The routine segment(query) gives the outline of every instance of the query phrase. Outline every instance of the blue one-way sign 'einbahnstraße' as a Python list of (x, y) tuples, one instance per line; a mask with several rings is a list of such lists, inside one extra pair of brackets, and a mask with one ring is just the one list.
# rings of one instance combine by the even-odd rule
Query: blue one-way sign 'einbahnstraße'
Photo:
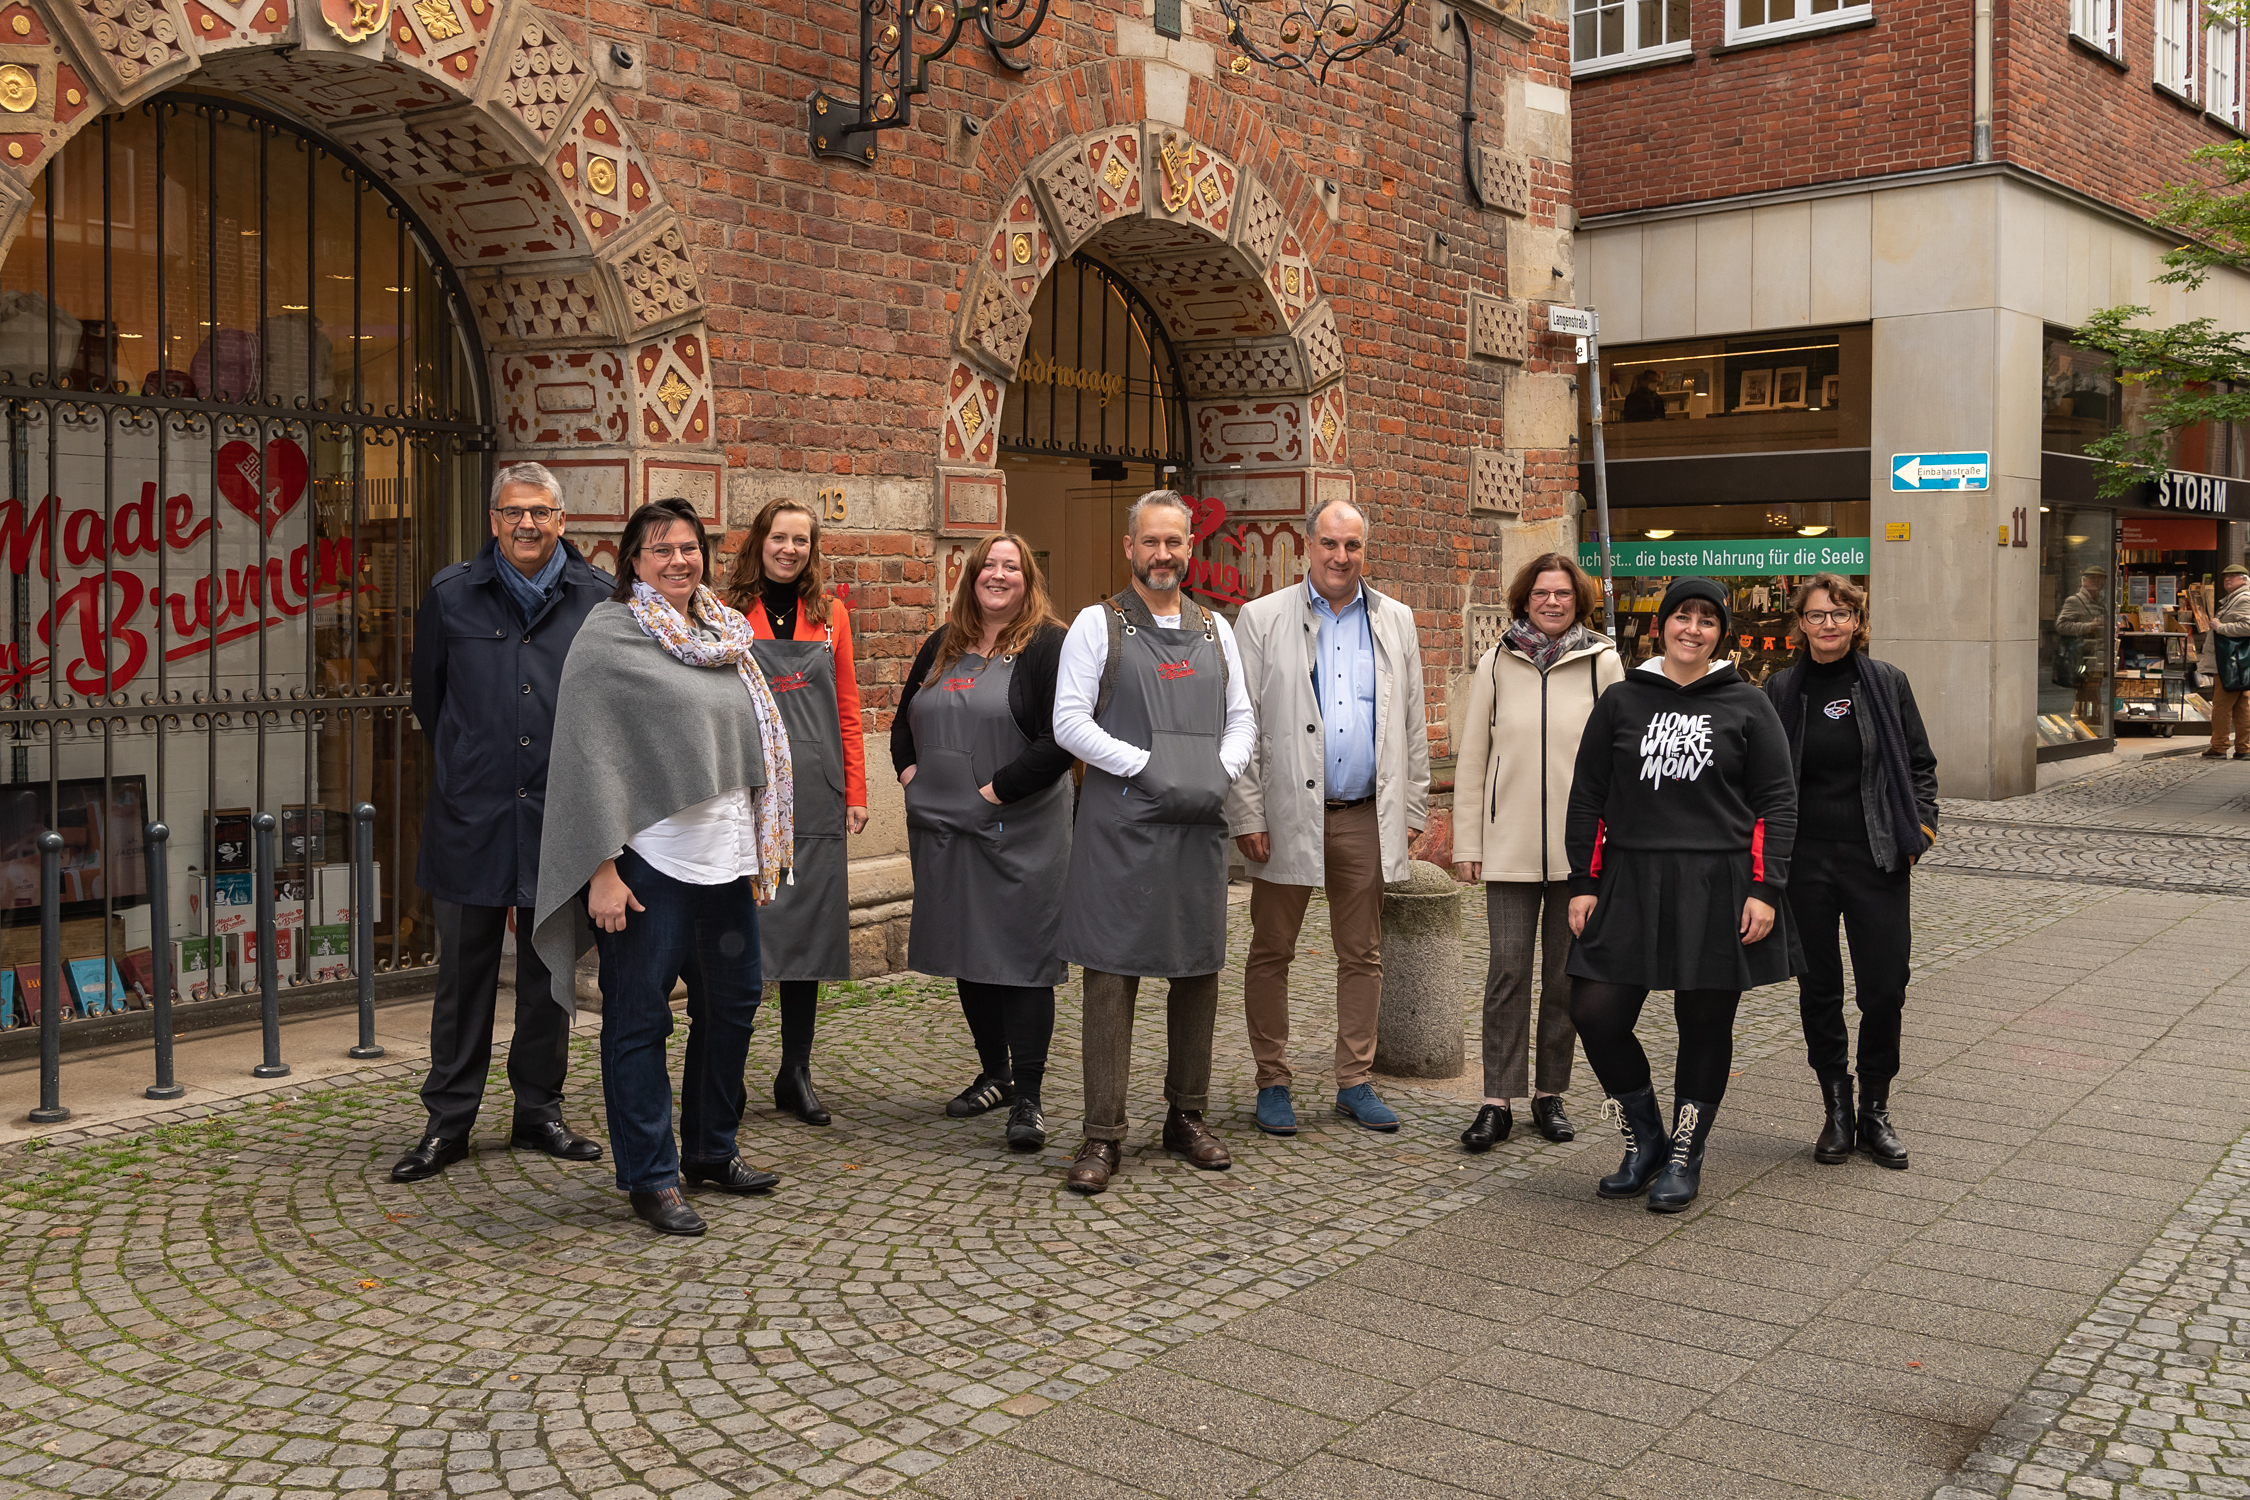
[(1892, 491), (1983, 490), (1988, 488), (1990, 467), (1989, 452), (1956, 452), (1894, 455), (1891, 461), (1891, 487)]

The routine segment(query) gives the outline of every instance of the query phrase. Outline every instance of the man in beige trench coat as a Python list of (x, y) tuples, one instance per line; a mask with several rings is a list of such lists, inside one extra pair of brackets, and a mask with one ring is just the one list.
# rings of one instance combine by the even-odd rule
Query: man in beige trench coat
[(1350, 502), (1329, 501), (1315, 511), (1309, 529), (1307, 579), (1245, 605), (1234, 628), (1248, 691), (1258, 715), (1257, 749), (1225, 804), (1229, 828), (1251, 869), (1253, 934), (1245, 974), (1245, 1008), (1258, 1089), (1255, 1123), (1268, 1134), (1292, 1135), (1298, 1127), (1290, 1088), (1288, 974), (1313, 886), (1325, 886), (1337, 969), (1336, 1112), (1372, 1130), (1396, 1131), (1399, 1120), (1370, 1085), (1381, 996), (1381, 898), (1384, 882), (1402, 880), (1428, 815), (1429, 759), (1418, 636), (1411, 608), (1363, 583), (1369, 525)]

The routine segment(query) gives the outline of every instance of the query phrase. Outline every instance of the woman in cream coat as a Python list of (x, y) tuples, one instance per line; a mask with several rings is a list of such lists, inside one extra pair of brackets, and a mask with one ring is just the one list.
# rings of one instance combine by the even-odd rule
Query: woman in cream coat
[[(1599, 597), (1595, 583), (1567, 554), (1549, 552), (1520, 569), (1506, 595), (1512, 621), (1499, 644), (1484, 653), (1474, 672), (1457, 739), (1455, 877), (1463, 882), (1486, 881), (1490, 955), (1482, 1018), (1485, 1101), (1461, 1139), (1468, 1152), (1484, 1152), (1512, 1130), (1511, 1099), (1530, 1094), (1533, 1123), (1549, 1141), (1568, 1141), (1575, 1135), (1563, 1107), (1576, 1043), (1564, 966), (1570, 947), (1568, 874), (1562, 828), (1581, 734), (1598, 696), (1623, 676), (1624, 667), (1611, 641), (1587, 627)], [(1540, 951), (1539, 1017), (1536, 1080), (1527, 1067), (1535, 942)]]

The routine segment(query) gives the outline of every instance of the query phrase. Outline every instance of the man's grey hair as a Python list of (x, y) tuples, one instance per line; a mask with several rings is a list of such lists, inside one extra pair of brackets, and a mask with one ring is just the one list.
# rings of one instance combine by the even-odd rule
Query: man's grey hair
[(1371, 539), (1372, 525), (1365, 511), (1352, 500), (1339, 496), (1332, 496), (1316, 505), (1308, 518), (1306, 533), (1308, 539), (1317, 535), (1320, 518), (1331, 509), (1340, 507), (1350, 512), (1361, 521), (1363, 542)]
[(504, 489), (512, 484), (536, 487), (545, 491), (555, 506), (561, 507), (562, 499), (559, 483), (550, 470), (540, 463), (524, 461), (509, 464), (500, 468), (496, 474), (490, 492), (487, 509), (497, 509)]
[(1168, 507), (1178, 510), (1193, 528), (1193, 510), (1179, 491), (1168, 489), (1156, 489), (1143, 494), (1129, 508), (1126, 520), (1128, 537), (1137, 537), (1139, 520), (1147, 509)]

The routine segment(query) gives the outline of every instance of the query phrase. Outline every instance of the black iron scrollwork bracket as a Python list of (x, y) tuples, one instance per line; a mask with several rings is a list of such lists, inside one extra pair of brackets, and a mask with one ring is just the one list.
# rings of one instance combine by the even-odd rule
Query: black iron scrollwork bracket
[(1480, 168), (1474, 128), (1480, 117), (1475, 108), (1476, 74), (1473, 42), (1466, 14), (1457, 8), (1446, 12), (1440, 22), (1440, 30), (1454, 30), (1459, 37), (1464, 57), (1464, 97), (1460, 114), (1464, 173), (1468, 197), (1472, 205), (1480, 210), (1489, 207), (1481, 189)]
[[(1012, 56), (1036, 39), (1048, 14), (1050, 0), (964, 0), (956, 6), (945, 0), (860, 0), (859, 99), (846, 99), (821, 89), (809, 97), (808, 143), (815, 157), (868, 165), (877, 159), (876, 133), (910, 126), (913, 99), (927, 93), (930, 68), (957, 45), (972, 25), (992, 58), (1009, 72), (1026, 73), (1031, 65)], [(926, 53), (914, 50), (917, 37), (936, 41)]]
[(1361, 35), (1364, 25), (1356, 0), (1281, 0), (1285, 7), (1278, 32), (1279, 48), (1268, 52), (1251, 43), (1246, 23), (1252, 0), (1217, 0), (1227, 26), (1227, 38), (1238, 54), (1229, 65), (1233, 74), (1247, 74), (1253, 62), (1282, 71), (1300, 71), (1323, 85), (1331, 68), (1386, 46), (1402, 57), (1407, 45), (1400, 35), (1412, 0), (1398, 0), (1394, 12), (1369, 35)]

